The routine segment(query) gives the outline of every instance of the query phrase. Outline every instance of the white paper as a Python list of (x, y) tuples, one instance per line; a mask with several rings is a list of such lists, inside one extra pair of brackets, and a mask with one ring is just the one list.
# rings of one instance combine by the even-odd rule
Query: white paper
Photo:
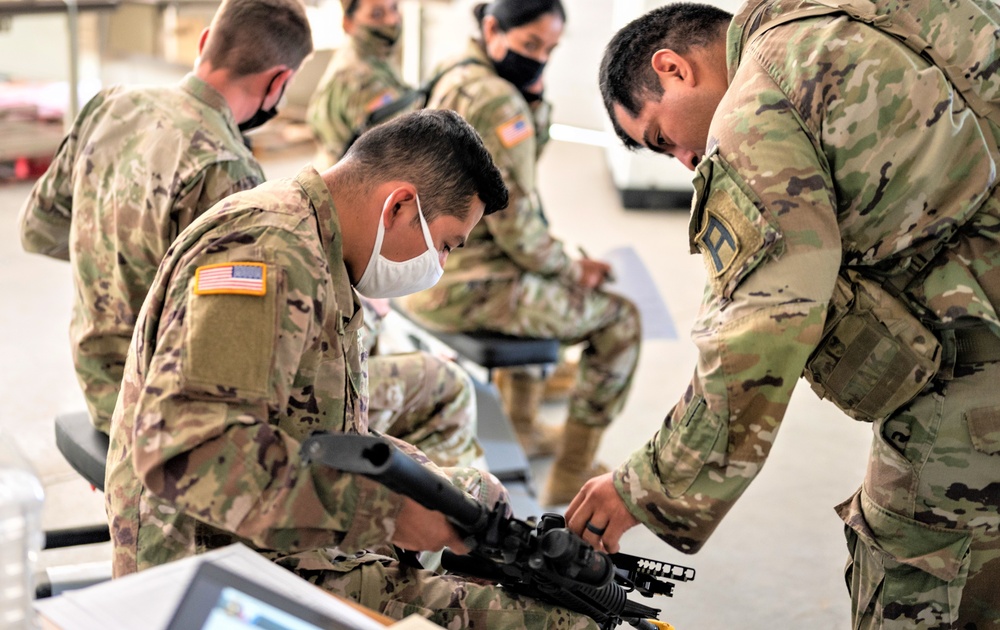
[(278, 566), (241, 544), (234, 544), (218, 550), (149, 569), (139, 573), (35, 602), (35, 609), (62, 630), (134, 630), (138, 628), (157, 630), (166, 628), (189, 583), (201, 562), (210, 561), (330, 617), (360, 630), (383, 630), (384, 626), (287, 570)]
[(627, 246), (609, 250), (601, 260), (611, 265), (614, 282), (604, 282), (602, 288), (630, 299), (636, 304), (642, 319), (642, 340), (665, 339), (676, 339), (678, 335), (666, 304), (645, 264), (633, 247)]

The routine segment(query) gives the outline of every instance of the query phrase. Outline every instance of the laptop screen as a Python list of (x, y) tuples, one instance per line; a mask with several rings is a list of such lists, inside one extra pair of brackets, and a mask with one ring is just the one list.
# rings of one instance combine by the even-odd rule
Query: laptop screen
[(304, 605), (210, 562), (203, 562), (199, 567), (180, 602), (167, 630), (350, 630), (349, 626), (330, 618)]

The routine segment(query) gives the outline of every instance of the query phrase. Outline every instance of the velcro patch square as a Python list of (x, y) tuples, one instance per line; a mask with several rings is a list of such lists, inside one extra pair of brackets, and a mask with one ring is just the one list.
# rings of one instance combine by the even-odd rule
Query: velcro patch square
[(202, 266), (196, 269), (195, 276), (194, 293), (198, 295), (221, 294), (230, 294), (262, 296), (266, 294), (266, 264), (253, 262), (239, 262), (237, 263), (225, 263)]

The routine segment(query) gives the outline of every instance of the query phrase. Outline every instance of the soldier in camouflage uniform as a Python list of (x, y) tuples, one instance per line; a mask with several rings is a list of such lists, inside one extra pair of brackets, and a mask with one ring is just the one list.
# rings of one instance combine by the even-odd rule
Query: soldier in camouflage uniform
[[(401, 78), (396, 57), (402, 27), (397, 0), (341, 0), (343, 11), (343, 29), (348, 39), (334, 54), (308, 108), (307, 120), (321, 146), (321, 154), (316, 160), (318, 168), (325, 168), (340, 159), (350, 142), (363, 130), (365, 121), (372, 112), (398, 99), (410, 89)], [(412, 111), (412, 106), (402, 111)]]
[[(424, 508), (367, 479), (303, 461), (300, 442), (316, 432), (368, 432), (367, 388), (360, 341), (363, 313), (354, 286), (365, 286), (382, 295), (435, 283), (447, 252), (458, 246), (482, 215), (505, 206), (508, 192), (475, 132), (454, 113), (425, 111), (398, 118), (367, 133), (336, 166), (321, 175), (308, 166), (293, 179), (275, 181), (225, 199), (179, 234), (161, 265), (139, 316), (112, 425), (106, 482), (106, 503), (112, 536), (114, 574), (120, 576), (239, 541), (313, 582), (396, 619), (416, 611), (445, 626), (496, 628), (596, 628), (592, 620), (490, 587), (399, 565), (388, 543), (408, 549), (465, 548), (442, 514)], [(449, 473), (461, 487), (493, 504), (498, 498), (499, 483), (468, 468)], [(398, 441), (400, 448), (420, 456), (414, 449)]]
[[(74, 362), (95, 428), (108, 432), (135, 319), (166, 249), (179, 232), (216, 202), (233, 193), (255, 187), (264, 181), (264, 174), (240, 136), (257, 111), (273, 110), (285, 83), (311, 49), (311, 33), (302, 7), (295, 1), (243, 0), (227, 3), (208, 30), (198, 67), (177, 86), (166, 88), (112, 88), (96, 95), (81, 113), (47, 173), (37, 183), (21, 214), (22, 241), (26, 250), (72, 261), (76, 291), (71, 332)], [(417, 444), (440, 466), (467, 465), (482, 460), (482, 450), (475, 437), (475, 403), (472, 384), (460, 368), (431, 356), (383, 357), (371, 363), (375, 429)], [(233, 86), (254, 81), (261, 84), (256, 91), (233, 90)], [(250, 10), (236, 19), (231, 15)]]
[(159, 88), (111, 88), (96, 95), (81, 112), (46, 173), (37, 182), (19, 217), (24, 250), (71, 261), (75, 293), (70, 333), (74, 363), (94, 426), (107, 433), (120, 384), (126, 355), (138, 311), (169, 244), (192, 221), (222, 198), (263, 183), (263, 174), (240, 134), (272, 114), (288, 80), (312, 49), (311, 31), (303, 8), (297, 0), (227, 0), (199, 42), (199, 64), (178, 86)]
[(545, 504), (566, 504), (588, 478), (604, 470), (592, 464), (602, 433), (623, 406), (638, 357), (641, 334), (638, 311), (630, 301), (599, 289), (609, 267), (597, 261), (570, 258), (561, 242), (550, 234), (535, 185), (536, 160), (548, 137), (549, 106), (542, 98), (541, 69), (562, 33), (565, 14), (559, 0), (499, 1), (476, 7), (483, 38), (470, 42), (460, 64), (452, 60), (430, 95), (429, 106), (456, 110), (477, 129), (502, 172), (512, 195), (509, 209), (488, 217), (474, 229), (465, 247), (449, 258), (442, 281), (431, 290), (409, 297), (404, 304), (424, 325), (447, 330), (490, 330), (517, 336), (556, 338), (567, 344), (585, 343), (576, 388), (570, 396), (567, 427), (542, 499)]
[(1000, 237), (998, 80), (1000, 8), (988, 1), (856, 1), (853, 6), (806, 0), (753, 0), (734, 17), (705, 5), (671, 5), (655, 10), (623, 29), (608, 45), (600, 74), (606, 106), (624, 143), (674, 156), (696, 172), (690, 239), (705, 260), (710, 280), (693, 337), (701, 352), (693, 381), (653, 439), (611, 474), (591, 481), (569, 507), (570, 528), (614, 551), (623, 532), (639, 521), (682, 552), (698, 551), (765, 462), (800, 374), (853, 417), (872, 421), (874, 437), (866, 477), (860, 490), (836, 509), (843, 519), (851, 556), (846, 570), (855, 628), (1000, 628), (1000, 406), (995, 390), (1000, 373)]

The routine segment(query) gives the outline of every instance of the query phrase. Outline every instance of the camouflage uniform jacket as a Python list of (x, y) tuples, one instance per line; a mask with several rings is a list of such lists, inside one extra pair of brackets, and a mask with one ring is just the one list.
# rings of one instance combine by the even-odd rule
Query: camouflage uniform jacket
[[(843, 265), (874, 267), (898, 264), (924, 242), (948, 238), (959, 224), (966, 224), (952, 246), (936, 258), (933, 269), (910, 294), (946, 326), (978, 321), (1000, 331), (996, 305), (1000, 305), (1000, 204), (993, 189), (998, 169), (993, 155), (998, 128), (980, 122), (939, 70), (895, 39), (843, 14), (792, 21), (772, 27), (741, 50), (744, 25), (753, 6), (734, 19), (727, 37), (730, 86), (712, 120), (707, 156), (697, 168), (690, 234), (692, 251), (701, 251), (710, 278), (692, 335), (700, 354), (692, 382), (657, 434), (615, 472), (615, 486), (633, 515), (671, 545), (685, 552), (696, 552), (763, 466), (806, 360), (819, 341), (837, 274)], [(976, 76), (975, 87), (987, 102), (997, 97), (1000, 81), (995, 73), (1000, 55), (994, 35), (1000, 27), (1000, 10), (990, 2), (914, 0), (897, 8), (919, 19), (926, 40), (968, 76)], [(802, 0), (770, 0), (764, 12), (769, 16), (812, 3)], [(886, 14), (896, 2), (881, 0), (867, 8)]]
[[(114, 575), (122, 575), (238, 541), (276, 559), (302, 553), (328, 565), (334, 559), (326, 549), (338, 547), (347, 553), (383, 544), (392, 533), (399, 504), (377, 483), (322, 467), (305, 465), (299, 454), (300, 442), (316, 431), (367, 433), (367, 390), (360, 345), (363, 314), (343, 260), (339, 219), (326, 185), (310, 166), (292, 180), (278, 180), (230, 197), (213, 207), (179, 236), (164, 259), (139, 318), (112, 427), (106, 482), (106, 504), (112, 533)], [(241, 274), (228, 273), (233, 269), (263, 272), (232, 287)], [(362, 560), (354, 558), (337, 566), (349, 568)]]
[[(543, 102), (533, 110), (513, 85), (499, 76), (478, 42), (472, 41), (462, 56), (440, 66), (445, 72), (430, 95), (428, 107), (455, 110), (476, 129), (501, 172), (510, 192), (508, 208), (486, 217), (472, 231), (464, 247), (453, 252), (447, 260), (443, 277), (436, 287), (418, 295), (427, 297), (448, 292), (450, 285), (474, 280), (503, 278), (514, 279), (527, 271), (546, 276), (571, 274), (573, 268), (561, 242), (550, 234), (543, 213), (535, 183), (537, 158), (548, 137), (549, 105)], [(478, 63), (456, 64), (465, 59), (475, 59)]]
[(113, 412), (134, 322), (160, 262), (173, 239), (198, 216), (227, 195), (259, 185), (265, 177), (243, 141), (227, 102), (217, 91), (191, 74), (177, 86), (164, 88), (111, 88), (96, 95), (79, 115), (46, 173), (36, 184), (20, 215), (22, 240), (25, 250), (71, 261), (76, 292), (70, 332), (75, 366), (95, 425), (106, 433)]
[(348, 143), (373, 111), (397, 99), (411, 88), (403, 81), (392, 57), (391, 49), (368, 35), (366, 40), (364, 29), (359, 29), (359, 34), (349, 38), (348, 42), (334, 53), (307, 110), (307, 121), (326, 153), (330, 165), (338, 161), (346, 150)]

